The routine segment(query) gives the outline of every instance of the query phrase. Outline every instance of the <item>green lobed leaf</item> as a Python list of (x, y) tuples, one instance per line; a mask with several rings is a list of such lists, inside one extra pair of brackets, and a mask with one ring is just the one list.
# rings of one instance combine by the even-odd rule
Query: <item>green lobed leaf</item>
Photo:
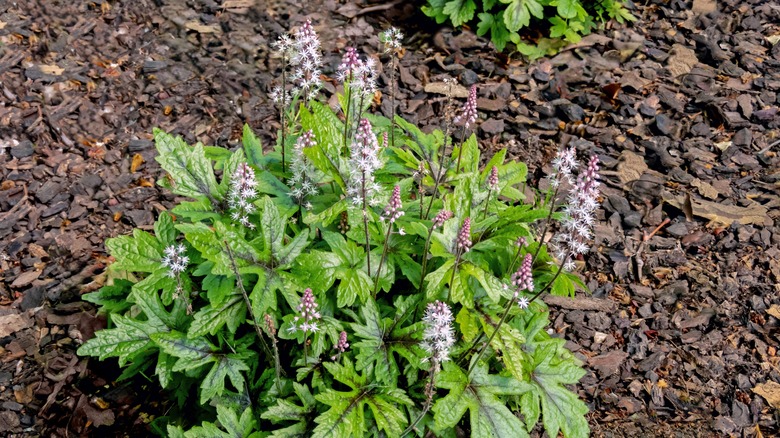
[(188, 332), (188, 336), (197, 337), (207, 334), (216, 334), (221, 328), (227, 324), (228, 329), (231, 333), (235, 333), (239, 325), (245, 320), (246, 314), (246, 306), (242, 295), (239, 291), (235, 291), (230, 295), (219, 306), (210, 305), (198, 310), (194, 315), (194, 320), (191, 325)]
[(244, 388), (244, 379), (241, 371), (249, 371), (249, 367), (241, 358), (236, 355), (225, 355), (217, 358), (209, 373), (204, 377), (200, 386), (201, 391), (200, 400), (200, 404), (204, 405), (210, 400), (222, 395), (225, 391), (225, 379), (229, 378), (232, 384), (239, 392), (243, 392)]
[(124, 270), (132, 272), (144, 272), (151, 273), (164, 268), (161, 263), (163, 255), (162, 253), (163, 249), (161, 243), (155, 237), (148, 233), (139, 229), (133, 229), (133, 237), (127, 236), (120, 236), (106, 240), (106, 246), (110, 253), (116, 260), (112, 266), (118, 270)]
[(442, 13), (449, 15), (450, 18), (454, 26), (460, 26), (468, 22), (473, 18), (476, 7), (474, 0), (450, 0), (445, 3)]
[(480, 438), (505, 437), (527, 437), (525, 425), (506, 406), (500, 396), (511, 395), (521, 395), (532, 390), (531, 385), (513, 378), (488, 374), (487, 366), (477, 364), (470, 379), (462, 369), (451, 362), (445, 362), (443, 371), (437, 376), (436, 383), (438, 387), (450, 390), (447, 396), (438, 400), (433, 407), (435, 423), (438, 429), (452, 428), (459, 423), (466, 410), (470, 411), (471, 436)]
[(180, 137), (175, 137), (158, 129), (154, 129), (154, 138), (158, 154), (155, 159), (159, 162), (162, 168), (167, 171), (174, 183), (161, 179), (161, 185), (180, 195), (198, 199), (203, 198), (213, 199), (217, 191), (217, 183), (213, 171), (211, 161), (206, 157), (203, 145), (199, 143), (192, 148)]
[(112, 320), (117, 328), (100, 330), (96, 334), (95, 338), (89, 340), (78, 349), (78, 355), (98, 356), (102, 360), (108, 357), (118, 357), (120, 366), (124, 365), (136, 354), (142, 352), (149, 347), (154, 347), (151, 336), (158, 333), (165, 333), (170, 329), (156, 321), (140, 321), (119, 315), (114, 315)]
[(545, 430), (549, 436), (557, 436), (560, 430), (566, 438), (589, 437), (589, 426), (585, 416), (588, 412), (588, 407), (575, 393), (569, 390), (564, 385), (576, 384), (585, 374), (585, 370), (581, 368), (579, 361), (562, 345), (566, 342), (561, 339), (551, 339), (543, 343), (538, 343), (533, 354), (532, 384), (541, 401), (542, 420)]

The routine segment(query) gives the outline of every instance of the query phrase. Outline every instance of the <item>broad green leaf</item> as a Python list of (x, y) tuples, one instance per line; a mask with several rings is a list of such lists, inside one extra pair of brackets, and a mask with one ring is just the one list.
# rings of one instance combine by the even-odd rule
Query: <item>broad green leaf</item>
[(178, 286), (176, 280), (165, 273), (158, 272), (148, 276), (143, 280), (133, 285), (131, 293), (128, 297), (128, 301), (136, 304), (143, 312), (150, 321), (156, 325), (164, 325), (172, 328), (176, 326), (178, 317), (168, 312), (164, 306), (165, 302), (162, 300), (158, 291), (163, 288), (163, 295), (167, 295), (167, 305), (172, 302), (173, 293)]
[(216, 275), (209, 273), (202, 281), (202, 287), (204, 291), (206, 291), (208, 300), (211, 304), (217, 306), (223, 303), (225, 299), (235, 291), (236, 285), (234, 276)]
[(458, 27), (468, 22), (473, 18), (476, 7), (474, 0), (450, 0), (445, 4), (442, 12), (450, 16), (453, 26)]
[(208, 374), (204, 377), (200, 386), (201, 389), (200, 402), (203, 406), (210, 400), (222, 395), (225, 391), (225, 379), (229, 378), (234, 388), (240, 392), (244, 392), (244, 379), (241, 371), (249, 371), (249, 367), (241, 358), (236, 355), (224, 355), (218, 357)]
[(551, 6), (556, 6), (558, 15), (563, 18), (569, 19), (577, 16), (577, 10), (578, 0), (552, 0), (550, 3)]
[(161, 244), (155, 237), (148, 233), (139, 229), (133, 229), (133, 237), (127, 236), (120, 236), (106, 240), (106, 246), (110, 253), (116, 260), (113, 264), (114, 269), (130, 271), (131, 272), (144, 272), (151, 273), (161, 269), (164, 269), (161, 262), (163, 257)]
[(319, 213), (315, 214), (306, 214), (303, 221), (308, 225), (321, 223), (324, 226), (328, 226), (341, 215), (342, 212), (346, 211), (348, 205), (348, 201), (344, 199), (338, 201)]
[(326, 389), (314, 396), (319, 402), (329, 406), (328, 410), (314, 420), (318, 424), (314, 431), (313, 438), (338, 438), (348, 436), (365, 436), (367, 431), (365, 425), (365, 409), (369, 408), (374, 416), (377, 427), (388, 436), (400, 436), (407, 421), (406, 415), (398, 408), (401, 404), (409, 406), (413, 403), (404, 392), (398, 389), (372, 384), (364, 374), (358, 376), (348, 358), (343, 358), (344, 365), (331, 362), (322, 363), (330, 374), (337, 380), (350, 388), (350, 391), (338, 391), (331, 389)]
[(430, 299), (436, 297), (443, 288), (446, 282), (450, 281), (452, 273), (451, 272), (455, 262), (454, 258), (446, 261), (444, 264), (434, 271), (426, 275), (425, 279), (426, 285), (426, 296)]
[(497, 304), (503, 296), (507, 295), (508, 293), (502, 282), (491, 273), (484, 270), (470, 263), (464, 262), (460, 266), (463, 272), (476, 279), (480, 284), (492, 301)]
[(209, 200), (204, 198), (193, 201), (185, 201), (180, 203), (171, 210), (172, 213), (183, 218), (188, 219), (193, 222), (199, 222), (205, 220), (218, 220), (220, 217), (219, 213), (215, 212)]
[(296, 235), (290, 243), (280, 249), (276, 260), (282, 265), (287, 265), (293, 262), (307, 246), (309, 242), (308, 237), (308, 229), (305, 229)]
[(282, 240), (284, 236), (286, 221), (280, 214), (276, 204), (268, 197), (263, 197), (262, 204), (261, 225), (263, 234), (264, 248), (270, 249), (270, 254), (274, 259), (278, 259), (282, 246)]
[(199, 143), (192, 148), (180, 137), (174, 137), (156, 128), (153, 133), (158, 154), (156, 159), (164, 170), (171, 176), (173, 183), (164, 179), (159, 183), (177, 194), (197, 199), (204, 197), (212, 200), (217, 191), (217, 183), (212, 168), (211, 161), (206, 157), (203, 145)]
[(131, 307), (131, 303), (128, 303), (126, 299), (129, 293), (133, 283), (127, 280), (120, 279), (116, 279), (113, 284), (101, 287), (98, 291), (82, 295), (82, 299), (100, 306), (99, 313), (109, 315), (122, 314)]
[(151, 335), (158, 333), (163, 333), (169, 330), (165, 325), (151, 321), (139, 321), (119, 315), (114, 315), (112, 320), (117, 328), (100, 330), (96, 334), (95, 338), (89, 340), (78, 349), (78, 355), (84, 355), (97, 356), (102, 360), (108, 357), (118, 357), (120, 366), (124, 366), (133, 355), (153, 346)]
[(166, 353), (161, 351), (158, 355), (158, 360), (157, 365), (155, 369), (155, 373), (158, 377), (161, 385), (163, 388), (167, 388), (173, 380), (173, 367), (176, 361), (176, 358)]
[(242, 143), (244, 154), (246, 157), (248, 164), (252, 165), (261, 169), (264, 169), (266, 165), (266, 160), (264, 156), (261, 143), (252, 130), (247, 124), (244, 124), (242, 134)]
[(162, 212), (155, 223), (154, 228), (155, 235), (164, 249), (165, 248), (174, 244), (179, 233), (174, 227), (171, 215), (167, 212)]
[(450, 390), (447, 396), (438, 400), (433, 408), (436, 427), (440, 429), (455, 427), (460, 421), (467, 408), (470, 412), (471, 438), (511, 437), (527, 437), (525, 425), (506, 406), (500, 397), (506, 395), (521, 395), (532, 390), (531, 384), (518, 381), (513, 378), (488, 374), (487, 366), (476, 365), (470, 380), (464, 371), (451, 362), (445, 362), (443, 371), (437, 376), (436, 383), (438, 387)]
[(194, 315), (194, 320), (188, 331), (188, 336), (193, 337), (198, 337), (207, 334), (215, 334), (227, 323), (228, 329), (231, 333), (235, 333), (239, 325), (243, 323), (246, 317), (246, 306), (242, 294), (238, 291), (236, 291), (227, 297), (224, 302), (217, 306), (210, 305), (199, 310)]
[(541, 401), (542, 418), (544, 427), (549, 436), (557, 436), (560, 430), (566, 438), (589, 437), (589, 426), (585, 416), (588, 412), (588, 406), (578, 398), (577, 394), (567, 389), (564, 385), (576, 384), (585, 374), (578, 361), (570, 352), (563, 347), (564, 340), (558, 339), (551, 339), (544, 343), (538, 344), (533, 354), (532, 384)]
[(357, 270), (349, 268), (337, 269), (337, 276), (340, 280), (337, 291), (337, 306), (340, 307), (350, 306), (354, 303), (355, 299), (359, 297), (361, 302), (365, 302), (371, 294), (373, 287), (373, 283), (364, 270)]
[(456, 321), (459, 325), (463, 337), (466, 342), (471, 342), (475, 337), (481, 333), (479, 323), (479, 319), (475, 316), (472, 313), (468, 308), (463, 306), (456, 317)]
[[(374, 301), (369, 299), (361, 310), (362, 322), (351, 324), (355, 336), (361, 340), (356, 342), (350, 347), (359, 352), (356, 358), (356, 371), (364, 370), (368, 373), (373, 374), (377, 380), (390, 384), (396, 381), (402, 368), (397, 365), (394, 355), (395, 352), (410, 362), (418, 362), (419, 358), (413, 349), (420, 342), (424, 324), (419, 322), (403, 328), (400, 324), (393, 324), (392, 320), (386, 318), (382, 319)], [(392, 332), (387, 332), (392, 326)]]
[(504, 13), (504, 23), (509, 31), (515, 32), (524, 27), (529, 27), (531, 15), (542, 20), (544, 17), (542, 5), (536, 0), (501, 0), (502, 3), (509, 3)]
[[(255, 428), (255, 422), (251, 406), (246, 408), (239, 418), (237, 411), (232, 408), (219, 404), (217, 406), (217, 421), (219, 426), (213, 423), (203, 422), (201, 426), (197, 426), (184, 433), (185, 438), (239, 438), (250, 437), (250, 435)], [(169, 433), (171, 428), (169, 427)]]

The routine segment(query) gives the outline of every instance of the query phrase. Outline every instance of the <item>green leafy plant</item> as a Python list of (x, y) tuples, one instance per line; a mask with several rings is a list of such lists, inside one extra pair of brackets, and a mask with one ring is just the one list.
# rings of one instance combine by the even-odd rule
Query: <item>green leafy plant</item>
[[(276, 89), (288, 121), (273, 152), (265, 152), (250, 129), (244, 128), (242, 145), (232, 150), (193, 145), (159, 130), (153, 131), (159, 162), (166, 174), (158, 183), (185, 200), (159, 216), (152, 234), (141, 230), (106, 241), (114, 262), (109, 269), (113, 282), (84, 298), (103, 307), (111, 325), (81, 346), (78, 354), (119, 359), (123, 380), (139, 374), (154, 376), (179, 409), (156, 421), (155, 427), (173, 437), (236, 437), (453, 436), (469, 433), (471, 437), (527, 436), (540, 419), (549, 436), (587, 437), (586, 405), (568, 388), (584, 375), (580, 362), (546, 330), (550, 319), (541, 294), (574, 295), (575, 286), (585, 287), (572, 271), (575, 257), (587, 251), (597, 194), (597, 158), (575, 178), (575, 151), (563, 148), (555, 162), (554, 190), (536, 205), (524, 202), (525, 164), (506, 160), (505, 149), (483, 159), (475, 135), (465, 136), (466, 128), (476, 120), (476, 88), (450, 128), (426, 133), (401, 118), (390, 119), (369, 114), (373, 66), (351, 50), (340, 68), (340, 107), (335, 110), (319, 102), (310, 87)], [(291, 39), (281, 40), (281, 48), (293, 62), (314, 45), (309, 22)], [(460, 130), (460, 141), (452, 146), (452, 130)], [(556, 201), (567, 191), (569, 195), (564, 209)], [(284, 81), (298, 81), (302, 76), (293, 72)], [(553, 230), (557, 238), (542, 241)]]
[[(448, 20), (457, 28), (477, 20), (476, 31), (479, 36), (489, 35), (498, 51), (503, 51), (509, 42), (515, 44), (517, 51), (532, 59), (538, 58), (554, 52), (565, 44), (578, 42), (583, 36), (588, 34), (600, 23), (605, 23), (612, 20), (622, 23), (636, 20), (620, 0), (599, 0), (595, 1), (569, 0), (429, 0), (422, 9), (425, 14), (433, 18), (440, 24)], [(522, 38), (521, 31), (532, 26), (541, 30), (549, 38), (542, 38), (535, 44), (530, 44)], [(479, 2), (482, 12), (477, 13)]]

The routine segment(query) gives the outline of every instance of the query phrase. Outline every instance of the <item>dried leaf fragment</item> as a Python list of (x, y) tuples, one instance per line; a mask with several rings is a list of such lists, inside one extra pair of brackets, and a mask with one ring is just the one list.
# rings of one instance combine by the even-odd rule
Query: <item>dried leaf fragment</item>
[(144, 163), (144, 160), (141, 154), (136, 153), (133, 157), (132, 160), (130, 169), (131, 173), (135, 173), (140, 166), (140, 165)]
[(769, 382), (758, 384), (753, 388), (753, 392), (759, 395), (765, 399), (772, 406), (776, 409), (780, 409), (780, 386), (777, 382), (771, 381), (767, 381)]

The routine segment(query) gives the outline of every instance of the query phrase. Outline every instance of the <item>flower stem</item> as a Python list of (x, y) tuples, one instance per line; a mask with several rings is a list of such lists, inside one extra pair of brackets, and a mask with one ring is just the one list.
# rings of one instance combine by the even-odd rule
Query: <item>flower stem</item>
[(485, 208), (483, 214), (483, 219), (485, 219), (487, 215), (490, 198), (490, 197), (492, 193), (492, 189), (489, 188), (487, 198), (485, 204)]
[(471, 373), (481, 358), (487, 348), (492, 341), (506, 319), (508, 315), (510, 310), (514, 304), (516, 299), (514, 296), (509, 302), (498, 324), (491, 335), (488, 340), (485, 344), (480, 350), (475, 361), (472, 361), (469, 367), (467, 376), (470, 377)]
[(236, 277), (236, 283), (243, 296), (247, 310), (253, 323), (255, 330), (264, 350), (268, 356), (272, 356), (272, 353), (266, 342), (259, 324), (253, 312), (251, 303), (245, 289), (234, 257), (231, 249), (226, 239), (224, 242), (227, 252), (227, 254), (230, 260), (234, 274)]
[(464, 146), (464, 141), (466, 129), (464, 128), (461, 133), (460, 143), (460, 147), (458, 153), (458, 158), (455, 170), (456, 174), (460, 171), (460, 167), (462, 151)]
[(429, 231), (425, 244), (424, 249), (422, 256), (423, 256), (421, 272), (420, 283), (419, 288), (419, 292), (423, 292), (424, 282), (425, 276), (427, 275), (426, 268), (427, 270), (428, 252), (430, 248), (430, 243), (433, 231), (433, 225)]
[(371, 274), (370, 251), (370, 240), (368, 226), (368, 215), (366, 197), (366, 174), (364, 170), (362, 173), (361, 187), (362, 191), (362, 204), (363, 208), (362, 212), (363, 216), (364, 224), (365, 237), (366, 241), (365, 247), (367, 262), (367, 272), (370, 279)]
[(425, 392), (426, 396), (426, 401), (420, 414), (415, 420), (400, 436), (402, 438), (414, 430), (417, 425), (427, 413), (431, 409), (435, 385), (436, 370), (440, 366), (436, 363), (433, 363), (432, 366), (431, 377), (426, 386)]
[(458, 268), (462, 252), (459, 248), (457, 252), (455, 264), (453, 265), (453, 269), (450, 282), (450, 287), (448, 291), (447, 301), (450, 301), (452, 289), (456, 272)]
[(535, 261), (539, 253), (544, 241), (547, 230), (548, 230), (555, 207), (555, 200), (557, 196), (560, 186), (560, 182), (556, 187), (554, 192), (550, 200), (550, 208), (547, 217), (545, 221), (545, 225), (539, 238), (539, 243), (537, 248), (533, 256)]
[(280, 104), (281, 122), (281, 144), (282, 166), (282, 174), (286, 173), (285, 141), (286, 133), (286, 122), (285, 117), (286, 113), (286, 109), (285, 107), (287, 99), (286, 92), (287, 94), (286, 85), (286, 74), (287, 62), (286, 57), (283, 59), (282, 80), (282, 103)]
[(382, 267), (386, 259), (389, 243), (389, 239), (391, 234), (392, 228), (392, 223), (388, 223), (388, 229), (386, 235), (381, 259), (378, 267), (374, 284), (373, 296), (376, 297), (378, 290), (379, 280), (381, 272)]
[(396, 85), (395, 81), (396, 59), (396, 55), (394, 50), (391, 56), (390, 88), (391, 98), (390, 133), (390, 146), (394, 146), (394, 127), (395, 123), (394, 119), (395, 115), (395, 91)]
[[(529, 300), (529, 305), (545, 292), (549, 290), (562, 271), (563, 270), (563, 266), (571, 253), (567, 253), (567, 255), (561, 260), (556, 273), (550, 281), (542, 288)], [(504, 320), (511, 306), (510, 304), (505, 312), (496, 330), (494, 331), (485, 347), (481, 349), (479, 356), (481, 356), (487, 346), (493, 338), (500, 327), (501, 324)], [(473, 346), (463, 355), (465, 356), (475, 348), (484, 333), (480, 333), (475, 340)], [(510, 301), (514, 302), (515, 298)], [(512, 321), (511, 317), (508, 322)]]

